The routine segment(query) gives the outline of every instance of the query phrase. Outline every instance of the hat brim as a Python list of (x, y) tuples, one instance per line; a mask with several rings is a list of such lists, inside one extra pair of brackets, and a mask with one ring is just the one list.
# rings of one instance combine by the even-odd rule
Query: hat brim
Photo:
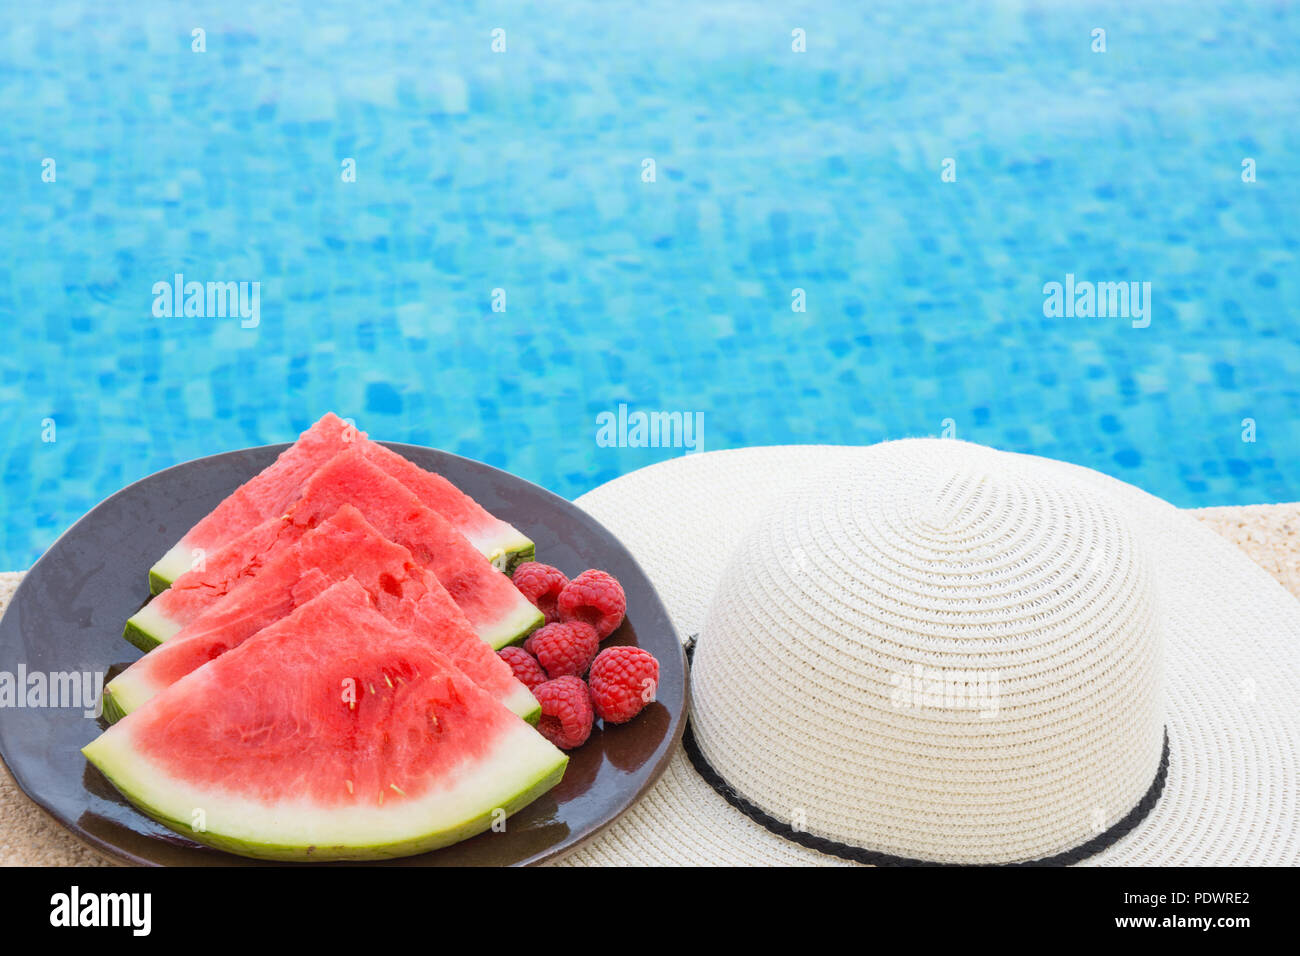
[[(1164, 791), (1151, 813), (1125, 837), (1083, 862), (1087, 865), (1294, 865), (1300, 862), (1300, 818), (1297, 782), (1300, 752), (1300, 602), (1231, 543), (1161, 499), (1095, 471), (1047, 459), (1021, 456), (1090, 486), (1130, 519), (1134, 535), (1151, 554), (1166, 631), (1167, 719), (1171, 759)], [(859, 463), (868, 474), (873, 455), (888, 453), (888, 445), (759, 447), (691, 455), (642, 469), (601, 486), (576, 501), (622, 539), (654, 582), (683, 640), (700, 631), (723, 567), (746, 529), (783, 495), (827, 468)], [(656, 786), (623, 816), (558, 862), (573, 865), (848, 865), (844, 860), (802, 847), (772, 833), (731, 806), (697, 773), (680, 748)]]

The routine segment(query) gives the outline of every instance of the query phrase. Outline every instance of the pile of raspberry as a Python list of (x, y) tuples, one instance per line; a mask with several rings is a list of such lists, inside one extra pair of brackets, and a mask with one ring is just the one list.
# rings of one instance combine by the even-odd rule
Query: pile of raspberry
[(513, 573), (514, 585), (545, 615), (545, 624), (529, 636), (522, 646), (507, 647), (498, 652), (521, 682), (527, 685), (542, 706), (538, 730), (560, 749), (576, 749), (588, 740), (596, 717), (608, 725), (628, 722), (655, 698), (659, 677), (659, 663), (648, 651), (630, 646), (599, 647), (624, 621), (627, 601), (622, 587), (614, 577), (601, 570), (587, 570), (570, 581), (559, 569), (536, 562), (522, 563)]

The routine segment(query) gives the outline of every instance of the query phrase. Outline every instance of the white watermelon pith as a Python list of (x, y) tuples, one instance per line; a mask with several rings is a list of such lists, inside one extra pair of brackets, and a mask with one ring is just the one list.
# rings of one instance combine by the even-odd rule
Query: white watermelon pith
[(413, 854), (447, 845), (486, 830), (503, 811), (507, 815), (530, 803), (561, 780), (568, 758), (466, 677), (428, 643), (386, 621), (357, 581), (338, 583), (245, 642), (178, 681), (83, 748), (86, 756), (138, 809), (190, 839), (239, 854), (270, 859), (371, 859)]

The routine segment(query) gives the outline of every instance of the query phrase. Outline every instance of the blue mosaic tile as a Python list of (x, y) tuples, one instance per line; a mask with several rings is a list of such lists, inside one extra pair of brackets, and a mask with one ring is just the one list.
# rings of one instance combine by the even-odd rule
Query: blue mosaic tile
[[(239, 11), (55, 1), (0, 9), (0, 401), (0, 473), (4, 510), (0, 567), (25, 567), (85, 510), (126, 483), (183, 459), (291, 437), (330, 408), (383, 438), (433, 445), (499, 465), (569, 497), (684, 449), (598, 446), (595, 416), (618, 408), (704, 413), (706, 449), (785, 442), (861, 442), (938, 433), (951, 418), (958, 437), (1094, 466), (1184, 506), (1300, 499), (1299, 219), (1293, 177), (1300, 138), (1300, 8), (1192, 0), (1177, 8), (1100, 2), (1081, 12), (1048, 6), (836, 2), (786, 9), (666, 1), (648, 6), (475, 4), (423, 18), (395, 0), (359, 6), (324, 0), (305, 13), (267, 4)], [(1042, 286), (1065, 276), (1152, 283), (1152, 321), (1044, 318)], [(179, 273), (197, 281), (260, 281), (260, 323), (243, 329), (238, 317), (153, 317), (153, 285)], [(1108, 29), (1108, 52), (1089, 50), (1092, 25)], [(789, 51), (794, 26), (808, 30), (808, 53)], [(506, 26), (507, 53), (491, 53), (489, 32)], [(190, 52), (190, 30), (207, 29), (207, 53)], [(957, 159), (957, 182), (940, 182), (943, 158)], [(1240, 181), (1245, 156), (1258, 161), (1258, 182)], [(57, 160), (57, 181), (40, 179), (45, 156)], [(342, 182), (341, 162), (356, 160), (356, 182)], [(656, 159), (656, 181), (641, 180), (644, 158)], [(793, 289), (805, 290), (806, 312), (791, 311)], [(44, 419), (56, 421), (57, 441), (42, 441)], [(506, 290), (506, 312), (492, 310), (494, 289)]]

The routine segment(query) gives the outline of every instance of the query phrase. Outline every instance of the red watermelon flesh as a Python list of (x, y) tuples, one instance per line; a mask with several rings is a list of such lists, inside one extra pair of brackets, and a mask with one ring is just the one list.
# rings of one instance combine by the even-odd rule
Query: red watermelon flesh
[(378, 612), (365, 588), (351, 579), (338, 583), (244, 643), (179, 680), (84, 748), (84, 753), (135, 806), (186, 837), (241, 854), (276, 859), (359, 859), (404, 855), (443, 846), (487, 829), (503, 810), (507, 815), (532, 801), (561, 779), (567, 759), (540, 735), (458, 671), (452, 662), (418, 635), (394, 625)]
[(169, 588), (157, 595), (127, 621), (124, 636), (130, 642), (145, 651), (150, 651), (192, 622), (206, 609), (244, 581), (255, 577), (262, 566), (276, 554), (297, 542), (308, 529), (296, 525), (284, 518), (274, 518), (258, 525), (205, 557), (203, 564), (180, 575)]
[(366, 438), (365, 433), (357, 430), (331, 413), (327, 413), (306, 431), (268, 467), (235, 490), (185, 534), (150, 570), (151, 590), (158, 593), (195, 565), (196, 558), (205, 559), (229, 542), (267, 519), (283, 515), (298, 496), (302, 485), (310, 475), (336, 455)]
[(509, 578), (499, 572), (437, 513), (425, 507), (411, 491), (374, 464), (360, 448), (355, 448), (334, 457), (303, 485), (302, 494), (287, 516), (262, 523), (208, 557), (204, 568), (186, 572), (127, 622), (126, 639), (147, 651), (173, 636), (246, 578), (255, 577), (264, 565), (346, 504), (354, 505), (381, 535), (409, 550), (419, 564), (431, 570), (469, 620), (476, 633), (495, 649), (521, 639), (544, 621), (540, 612), (517, 590)]
[(424, 506), (415, 494), (373, 462), (361, 449), (354, 449), (335, 457), (309, 479), (289, 518), (294, 524), (312, 526), (327, 517), (344, 504), (353, 503), (384, 536), (408, 549), (418, 562), (432, 571), (480, 636), (496, 649), (521, 638), (544, 621), (542, 615), (503, 574), (498, 573), (486, 559), (438, 513)]
[(196, 555), (208, 556), (256, 525), (285, 514), (302, 493), (304, 484), (313, 473), (336, 455), (348, 449), (360, 449), (387, 473), (408, 486), (424, 505), (437, 512), (501, 570), (508, 570), (520, 561), (530, 559), (536, 551), (532, 542), (507, 522), (497, 519), (441, 475), (424, 470), (404, 457), (370, 440), (367, 435), (328, 412), (267, 468), (234, 491), (194, 527), (150, 570), (151, 590), (158, 594), (193, 566)]
[(509, 572), (518, 563), (531, 559), (536, 551), (533, 542), (508, 523), (494, 516), (441, 475), (422, 468), (403, 456), (371, 440), (366, 440), (360, 446), (365, 455), (391, 476), (406, 486), (428, 507), (440, 515), (496, 567)]
[(539, 706), (526, 687), (515, 679), (510, 667), (479, 638), (464, 615), (432, 573), (417, 565), (408, 550), (383, 538), (352, 505), (342, 505), (335, 514), (268, 559), (255, 576), (241, 578), (229, 592), (214, 601), (178, 633), (109, 682), (105, 692), (105, 711), (114, 715), (131, 712), (187, 674), (247, 640), (263, 628), (283, 618), (336, 583), (351, 577), (363, 586), (388, 620), (420, 635), (448, 657), (470, 678), (511, 710), (527, 718), (535, 716)]

